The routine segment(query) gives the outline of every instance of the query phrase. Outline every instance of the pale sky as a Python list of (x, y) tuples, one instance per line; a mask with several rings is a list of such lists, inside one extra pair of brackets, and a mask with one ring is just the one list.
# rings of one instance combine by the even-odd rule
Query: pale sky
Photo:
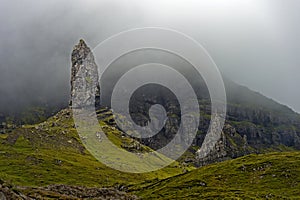
[(300, 108), (300, 92), (298, 88), (300, 84), (300, 11), (300, 2), (296, 0), (153, 0), (69, 0), (65, 1), (57, 0), (36, 1), (32, 0), (1, 0), (0, 19), (1, 24), (0, 33), (0, 92), (1, 96), (0, 101), (1, 109), (15, 109), (44, 98), (59, 101), (69, 99), (70, 55), (73, 46), (78, 42), (79, 38), (84, 38), (90, 46), (94, 47), (109, 36), (128, 29), (150, 26), (170, 28), (184, 33), (192, 37), (205, 47), (221, 71), (229, 78), (236, 82), (246, 86), (288, 106), (299, 112)]

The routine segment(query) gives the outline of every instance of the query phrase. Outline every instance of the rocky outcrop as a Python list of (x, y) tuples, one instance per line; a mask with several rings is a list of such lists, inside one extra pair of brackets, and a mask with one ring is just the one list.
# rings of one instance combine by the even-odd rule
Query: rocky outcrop
[[(223, 129), (222, 136), (213, 149), (207, 156), (203, 158), (196, 153), (195, 158), (193, 161), (197, 166), (201, 166), (216, 162), (239, 157), (252, 153), (262, 153), (268, 150), (281, 151), (288, 146), (296, 149), (300, 149), (300, 130), (297, 118), (298, 115), (285, 116), (284, 112), (277, 113), (274, 111), (258, 107), (252, 107), (228, 105), (228, 110), (226, 123)], [(160, 104), (166, 108), (168, 115), (168, 119), (163, 129), (156, 135), (150, 138), (140, 141), (153, 149), (158, 149), (168, 144), (177, 132), (180, 121), (180, 114), (179, 107), (172, 97), (168, 96), (169, 100), (163, 99), (156, 91), (155, 95), (144, 95), (136, 96), (132, 99), (134, 107), (131, 110), (132, 116), (136, 123), (143, 125), (149, 120), (147, 113), (151, 105)], [(200, 123), (197, 136), (194, 141), (192, 148), (200, 148), (203, 142), (210, 123), (210, 106), (208, 102), (203, 101), (200, 103), (202, 112), (200, 118)]]
[[(196, 163), (196, 165), (201, 166), (216, 162), (239, 157), (252, 153), (262, 153), (267, 150), (282, 151), (281, 147), (291, 147), (296, 149), (300, 149), (300, 134), (297, 122), (297, 114), (286, 118), (284, 112), (277, 113), (274, 111), (262, 108), (256, 106), (252, 107), (233, 105), (228, 105), (228, 112), (225, 127), (224, 125), (222, 136), (213, 149), (207, 156), (203, 158), (196, 153), (195, 158), (192, 162)], [(151, 105), (160, 104), (164, 106), (167, 112), (168, 119), (165, 124), (164, 128), (157, 134), (150, 138), (143, 139), (139, 142), (154, 149), (159, 149), (169, 143), (177, 132), (180, 122), (180, 106), (173, 96), (165, 91), (160, 91), (151, 88), (136, 94), (131, 100), (130, 105), (131, 117), (136, 123), (142, 126), (146, 124), (149, 119), (148, 112)], [(201, 108), (200, 123), (197, 136), (194, 141), (193, 146), (190, 150), (194, 155), (194, 150), (201, 147), (210, 123), (210, 103), (203, 99), (200, 103)]]
[(221, 134), (221, 137), (209, 153), (204, 157), (201, 155), (201, 151), (198, 150), (196, 153), (196, 157), (195, 164), (198, 166), (204, 166), (209, 164), (226, 160), (243, 156), (251, 153), (255, 153), (255, 150), (249, 146), (246, 135), (242, 136), (237, 132), (235, 128), (228, 124), (225, 124), (223, 131)]
[(5, 183), (0, 180), (0, 200), (31, 200), (54, 199), (72, 199), (76, 200), (83, 199), (114, 200), (114, 199), (127, 200), (133, 200), (138, 198), (134, 195), (130, 195), (126, 193), (113, 188), (90, 188), (77, 186), (59, 185), (51, 185), (44, 187), (15, 187), (6, 183)]
[(257, 149), (270, 148), (276, 146), (283, 145), (297, 149), (300, 149), (300, 123), (299, 117), (296, 113), (280, 112), (276, 112), (262, 108), (234, 106), (230, 105), (228, 108), (228, 123), (232, 124), (240, 135), (246, 135), (249, 143), (252, 147)]
[(73, 50), (71, 60), (72, 64), (71, 73), (71, 95), (70, 106), (74, 108), (88, 107), (93, 106), (100, 107), (100, 91), (98, 71), (97, 65), (96, 65), (93, 54), (91, 50), (82, 39), (81, 39), (78, 45), (75, 46)]
[(30, 198), (20, 192), (16, 191), (10, 184), (4, 183), (1, 179), (0, 182), (0, 200), (12, 200), (10, 199), (18, 200), (32, 200), (32, 198)]

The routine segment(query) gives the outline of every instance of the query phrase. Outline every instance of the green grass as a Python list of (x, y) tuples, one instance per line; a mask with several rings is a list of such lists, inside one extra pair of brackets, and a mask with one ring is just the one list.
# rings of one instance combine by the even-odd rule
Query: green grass
[[(232, 160), (210, 165), (197, 169), (174, 162), (169, 166), (158, 171), (141, 174), (124, 173), (110, 168), (95, 159), (84, 147), (76, 131), (72, 117), (68, 110), (64, 110), (42, 123), (35, 125), (27, 125), (15, 130), (11, 133), (0, 135), (0, 179), (13, 185), (22, 186), (44, 186), (52, 184), (60, 184), (96, 187), (124, 186), (132, 193), (144, 199), (264, 199), (268, 198), (279, 199), (285, 199), (300, 198), (300, 152), (296, 152), (283, 146), (278, 146), (279, 150), (288, 152), (251, 155)], [(138, 142), (130, 138), (122, 136), (121, 132), (109, 125), (108, 120), (112, 117), (106, 112), (102, 112), (106, 117), (99, 123), (105, 128), (107, 137), (118, 147), (129, 146)], [(140, 144), (141, 148), (136, 152), (151, 152), (151, 149)], [(192, 158), (193, 152), (187, 151), (182, 159), (187, 158)], [(126, 162), (134, 162), (129, 156)], [(111, 159), (116, 159), (115, 155), (111, 155)], [(196, 147), (190, 150), (197, 151)], [(271, 148), (265, 152), (274, 150)]]
[[(124, 173), (110, 168), (101, 163), (92, 156), (83, 146), (74, 126), (72, 118), (66, 109), (41, 124), (35, 125), (27, 125), (15, 130), (11, 133), (0, 137), (0, 179), (4, 180), (14, 185), (27, 186), (43, 186), (51, 184), (61, 184), (85, 186), (94, 187), (103, 187), (119, 185), (129, 185), (144, 182), (145, 180), (162, 179), (178, 174), (190, 169), (175, 162), (168, 167), (158, 171), (142, 174)], [(123, 138), (118, 130), (112, 129), (110, 126), (107, 131), (107, 135), (118, 147), (125, 143), (130, 145), (133, 141), (129, 138)], [(142, 146), (141, 151), (150, 150)], [(132, 162), (129, 158), (127, 162)]]
[(227, 199), (264, 199), (268, 198), (279, 199), (285, 199), (300, 198), (300, 152), (285, 152), (283, 153), (274, 153), (259, 155), (251, 155), (228, 161), (203, 167), (185, 174), (172, 177), (164, 180), (154, 181), (146, 185), (141, 186), (137, 185), (131, 188), (132, 191), (143, 199)]

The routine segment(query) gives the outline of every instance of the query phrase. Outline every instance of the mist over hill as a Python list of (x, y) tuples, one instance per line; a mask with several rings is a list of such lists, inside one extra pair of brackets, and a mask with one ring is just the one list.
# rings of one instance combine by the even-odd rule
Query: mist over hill
[(49, 1), (37, 2), (33, 0), (15, 3), (15, 1), (4, 0), (0, 9), (0, 19), (3, 27), (0, 31), (0, 58), (1, 62), (0, 85), (0, 113), (20, 113), (28, 108), (46, 104), (50, 107), (58, 105), (64, 107), (69, 98), (70, 81), (70, 52), (75, 42), (83, 37), (92, 48), (107, 38), (122, 31), (137, 27), (154, 26), (170, 28), (186, 33), (194, 38), (206, 48), (224, 75), (230, 79), (276, 100), (296, 110), (300, 111), (298, 86), (299, 62), (298, 56), (299, 48), (299, 6), (295, 1), (269, 0), (263, 3), (258, 0), (241, 2), (233, 0), (224, 5), (217, 1), (192, 1), (188, 3), (167, 0), (163, 2), (139, 1), (135, 0), (128, 3), (121, 1), (90, 1)]

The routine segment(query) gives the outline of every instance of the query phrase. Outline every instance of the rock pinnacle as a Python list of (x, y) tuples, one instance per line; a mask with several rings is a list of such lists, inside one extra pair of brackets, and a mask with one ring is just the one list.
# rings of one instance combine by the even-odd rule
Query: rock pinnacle
[(93, 54), (91, 50), (87, 45), (84, 40), (81, 39), (77, 45), (76, 44), (72, 52), (71, 59), (72, 66), (71, 67), (71, 92), (70, 107), (74, 108), (78, 108), (96, 106), (96, 108), (100, 106), (100, 90), (99, 81), (98, 68), (95, 62)]

